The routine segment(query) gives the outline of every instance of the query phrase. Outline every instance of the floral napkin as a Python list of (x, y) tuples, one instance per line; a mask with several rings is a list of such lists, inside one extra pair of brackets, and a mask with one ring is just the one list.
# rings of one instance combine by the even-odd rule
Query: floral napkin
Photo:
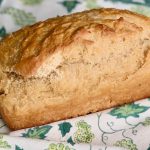
[[(21, 150), (120, 150), (124, 149), (131, 150), (150, 150), (150, 99), (145, 99), (140, 101), (130, 104), (115, 108), (110, 109), (100, 112), (72, 119), (57, 122), (37, 127), (11, 132), (0, 118), (0, 149)], [(0, 38), (2, 38), (14, 31), (24, 26), (35, 23), (35, 22), (59, 15), (67, 14), (88, 9), (103, 7), (111, 7), (123, 9), (128, 9), (145, 15), (150, 16), (150, 0), (0, 0)]]

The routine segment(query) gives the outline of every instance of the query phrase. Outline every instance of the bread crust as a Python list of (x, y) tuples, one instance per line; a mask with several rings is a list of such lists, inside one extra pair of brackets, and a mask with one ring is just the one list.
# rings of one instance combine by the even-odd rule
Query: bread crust
[(11, 34), (0, 42), (0, 90), (4, 91), (0, 96), (0, 112), (7, 125), (13, 130), (36, 126), (60, 120), (87, 114), (93, 112), (95, 112), (141, 99), (146, 98), (150, 96), (150, 52), (150, 18), (126, 10), (108, 9), (97, 9), (91, 10), (51, 19), (28, 26), (18, 31)]

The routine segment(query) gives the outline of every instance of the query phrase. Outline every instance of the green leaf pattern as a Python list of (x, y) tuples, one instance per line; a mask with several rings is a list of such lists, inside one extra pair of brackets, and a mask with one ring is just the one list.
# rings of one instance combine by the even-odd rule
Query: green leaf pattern
[(7, 141), (3, 140), (3, 136), (1, 134), (0, 139), (0, 148), (9, 149), (11, 149), (11, 145), (9, 145)]
[(89, 9), (97, 8), (100, 7), (97, 2), (99, 0), (86, 0), (86, 7)]
[(15, 150), (23, 150), (25, 149), (21, 148), (17, 145), (15, 146)]
[(24, 3), (22, 4), (29, 5), (36, 5), (42, 3), (43, 0), (21, 0), (20, 1)]
[(47, 150), (76, 150), (72, 148), (71, 148), (68, 146), (61, 143), (60, 144), (56, 144), (52, 143), (53, 144), (50, 144)]
[(133, 6), (135, 7), (131, 7), (131, 10), (135, 12), (143, 15), (150, 16), (150, 8), (149, 7), (139, 6)]
[(46, 135), (52, 127), (53, 126), (47, 125), (46, 126), (36, 127), (32, 128), (27, 130), (27, 132), (22, 134), (23, 137), (34, 138), (41, 139), (43, 139), (47, 136)]
[(2, 38), (6, 36), (7, 35), (5, 27), (1, 27), (0, 30), (0, 37)]
[(68, 12), (71, 12), (77, 5), (77, 4), (81, 3), (77, 0), (65, 0), (60, 3), (61, 4), (66, 8)]
[(65, 122), (61, 123), (57, 126), (59, 126), (59, 129), (61, 132), (63, 138), (67, 133), (69, 133), (72, 126), (69, 122)]
[(1, 4), (3, 1), (4, 0), (0, 0), (0, 6)]
[(23, 10), (12, 7), (6, 7), (8, 8), (5, 8), (0, 12), (1, 14), (5, 13), (3, 14), (8, 14), (12, 16), (14, 20), (16, 25), (18, 25), (22, 27), (23, 26), (30, 25), (36, 22), (36, 18), (34, 17), (32, 13), (26, 12)]
[(146, 149), (149, 150), (150, 150), (150, 146)]
[(109, 0), (107, 1), (116, 2), (121, 2), (127, 4), (140, 5), (146, 6), (150, 6), (150, 1), (148, 0), (142, 0), (144, 1), (137, 0), (139, 1), (135, 0)]
[(128, 104), (123, 106), (112, 109), (109, 113), (110, 115), (115, 116), (118, 118), (127, 118), (131, 116), (137, 118), (139, 117), (139, 114), (144, 112), (148, 110), (150, 108), (145, 106), (141, 106), (138, 104), (131, 103), (133, 104)]
[(74, 141), (73, 141), (72, 137), (69, 137), (67, 141), (67, 142), (73, 146), (74, 145), (75, 145)]
[(146, 117), (144, 122), (142, 122), (142, 125), (145, 126), (150, 126), (150, 117)]

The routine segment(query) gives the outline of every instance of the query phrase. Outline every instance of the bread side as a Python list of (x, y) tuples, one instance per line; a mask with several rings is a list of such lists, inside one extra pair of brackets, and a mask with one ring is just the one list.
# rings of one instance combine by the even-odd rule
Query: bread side
[(148, 87), (150, 86), (149, 52), (150, 46), (150, 19), (146, 17), (124, 10), (108, 9), (97, 9), (62, 17), (51, 19), (20, 30), (0, 42), (0, 64), (1, 68), (0, 79), (0, 87), (1, 91), (0, 100), (0, 107), (2, 116), (10, 128), (14, 130), (43, 124), (59, 120), (86, 114), (130, 102), (150, 96), (150, 91)]

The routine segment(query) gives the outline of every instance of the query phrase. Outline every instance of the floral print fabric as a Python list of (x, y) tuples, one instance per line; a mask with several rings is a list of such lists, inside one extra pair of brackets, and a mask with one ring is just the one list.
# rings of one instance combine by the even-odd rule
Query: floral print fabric
[[(45, 125), (39, 127), (35, 127), (12, 132), (8, 129), (4, 122), (0, 118), (0, 149), (25, 150), (94, 150), (120, 150), (124, 149), (131, 150), (150, 150), (150, 142), (149, 138), (150, 132), (150, 99), (145, 99), (134, 103), (128, 104), (123, 106), (110, 109), (100, 112), (80, 117), (57, 122)], [(24, 26), (33, 24), (38, 21), (47, 19), (48, 18), (62, 15), (94, 8), (105, 7), (111, 7), (123, 9), (128, 9), (145, 15), (150, 16), (150, 0), (10, 0), (0, 0), (0, 38), (2, 38), (14, 31), (15, 31)]]

